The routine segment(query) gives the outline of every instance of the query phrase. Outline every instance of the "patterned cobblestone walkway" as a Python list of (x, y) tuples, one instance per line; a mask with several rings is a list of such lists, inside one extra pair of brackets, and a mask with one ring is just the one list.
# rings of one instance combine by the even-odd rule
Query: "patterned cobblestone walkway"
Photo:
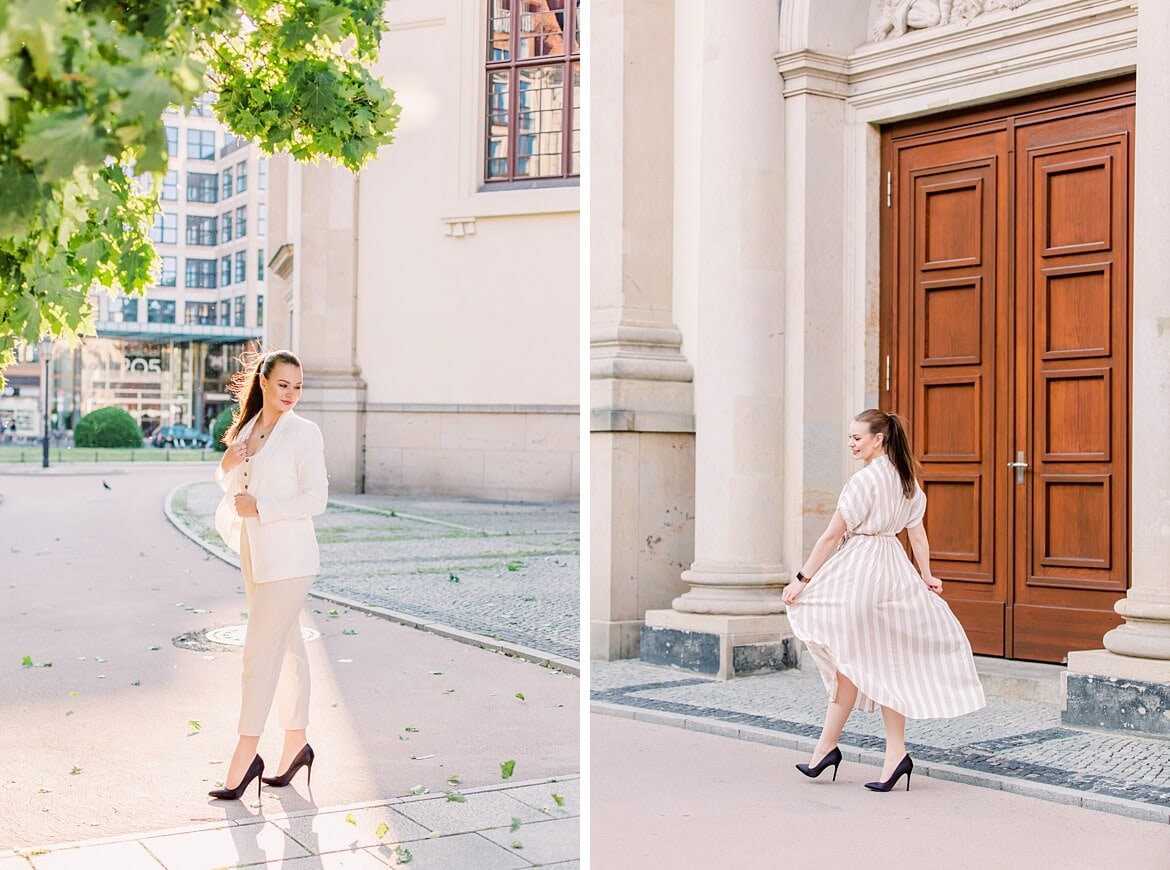
[[(986, 709), (952, 720), (908, 720), (906, 738), (918, 772), (1002, 789), (1166, 823), (1170, 822), (1170, 741), (1073, 729), (1061, 725), (1059, 708), (1042, 703), (990, 696)], [(718, 682), (634, 661), (591, 662), (592, 697), (595, 712), (625, 715), (744, 739), (810, 749), (819, 734), (827, 697), (818, 674), (797, 670)], [(880, 713), (853, 713), (840, 742), (865, 759), (880, 758), (883, 742)]]
[[(570, 659), (579, 658), (579, 515), (577, 503), (531, 504), (346, 495), (331, 499), (328, 511), (315, 520), (322, 552), (322, 569), (312, 591), (334, 595)], [(187, 532), (225, 559), (237, 565), (237, 557), (224, 547), (213, 527), (213, 514), (222, 492), (215, 482), (188, 485), (171, 497), (172, 514)]]

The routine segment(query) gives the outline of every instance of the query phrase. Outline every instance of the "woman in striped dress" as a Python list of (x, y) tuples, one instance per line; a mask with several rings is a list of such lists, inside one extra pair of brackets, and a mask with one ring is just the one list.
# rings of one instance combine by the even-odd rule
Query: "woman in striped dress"
[[(881, 780), (865, 784), (870, 790), (887, 791), (905, 774), (907, 787), (913, 765), (904, 744), (905, 718), (952, 718), (984, 707), (985, 701), (965, 632), (941, 596), (942, 582), (931, 574), (929, 545), (922, 522), (927, 500), (917, 481), (917, 465), (900, 418), (872, 408), (855, 417), (849, 429), (850, 451), (868, 464), (850, 478), (840, 497), (837, 510), (802, 568), (783, 595), (793, 633), (806, 645), (822, 676), (830, 699), (821, 736), (808, 764), (796, 765), (806, 775), (815, 776), (832, 765), (835, 779), (841, 755), (836, 743), (853, 708), (870, 713), (880, 705), (887, 740)], [(895, 536), (905, 528), (920, 571), (916, 571)]]

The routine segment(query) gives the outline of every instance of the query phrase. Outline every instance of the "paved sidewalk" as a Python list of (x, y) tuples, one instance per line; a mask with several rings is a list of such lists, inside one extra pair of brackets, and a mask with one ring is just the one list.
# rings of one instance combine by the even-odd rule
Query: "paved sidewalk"
[[(944, 720), (909, 720), (905, 740), (915, 762), (915, 773), (1166, 824), (1170, 823), (1170, 740), (1078, 730), (1062, 726), (1058, 706), (1025, 700), (988, 696), (988, 707), (967, 716)], [(804, 751), (812, 750), (822, 725), (827, 697), (816, 671), (796, 670), (719, 682), (676, 670), (645, 665), (637, 661), (591, 662), (592, 711)], [(853, 712), (841, 740), (845, 759), (880, 765), (883, 743), (881, 715)]]
[(535, 866), (565, 870), (579, 867), (580, 795), (577, 775), (459, 791), (453, 784), (448, 794), (429, 794), (336, 807), (312, 809), (273, 815), (261, 814), (255, 795), (247, 803), (257, 814), (206, 825), (142, 833), (0, 853), (0, 870), (98, 870), (102, 868), (194, 870), (216, 867), (266, 867), (290, 870), (375, 870), (386, 867), (437, 868), (474, 868), (478, 870), (520, 870)]
[[(327, 512), (315, 520), (322, 551), (322, 569), (314, 585), (314, 594), (411, 618), (425, 625), (430, 622), (544, 653), (559, 667), (577, 670), (569, 664), (579, 658), (580, 519), (577, 503), (529, 504), (340, 494), (331, 499)], [(234, 566), (239, 558), (223, 545), (213, 526), (214, 511), (223, 491), (212, 481), (181, 486), (170, 498), (172, 517), (182, 531)]]

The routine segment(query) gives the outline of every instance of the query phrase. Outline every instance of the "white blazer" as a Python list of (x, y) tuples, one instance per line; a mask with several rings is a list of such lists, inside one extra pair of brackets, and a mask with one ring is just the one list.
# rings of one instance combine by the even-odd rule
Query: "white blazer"
[[(246, 524), (254, 581), (258, 583), (318, 574), (320, 565), (319, 549), (312, 517), (323, 513), (327, 505), (328, 483), (322, 435), (317, 425), (290, 410), (282, 414), (262, 448), (246, 462), (241, 462), (225, 474), (218, 466), (215, 477), (225, 493), (215, 513), (215, 526), (226, 545), (235, 552), (240, 553), (241, 528)], [(246, 491), (256, 498), (259, 517), (242, 518), (236, 513), (234, 495)], [(238, 438), (248, 438), (258, 414), (241, 429)]]

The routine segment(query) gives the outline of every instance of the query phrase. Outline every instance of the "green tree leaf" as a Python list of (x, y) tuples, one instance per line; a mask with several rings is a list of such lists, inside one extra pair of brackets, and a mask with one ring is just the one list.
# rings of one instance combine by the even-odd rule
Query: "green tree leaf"
[(513, 774), (516, 764), (515, 760), (508, 760), (500, 764), (501, 777), (506, 780), (510, 778)]

